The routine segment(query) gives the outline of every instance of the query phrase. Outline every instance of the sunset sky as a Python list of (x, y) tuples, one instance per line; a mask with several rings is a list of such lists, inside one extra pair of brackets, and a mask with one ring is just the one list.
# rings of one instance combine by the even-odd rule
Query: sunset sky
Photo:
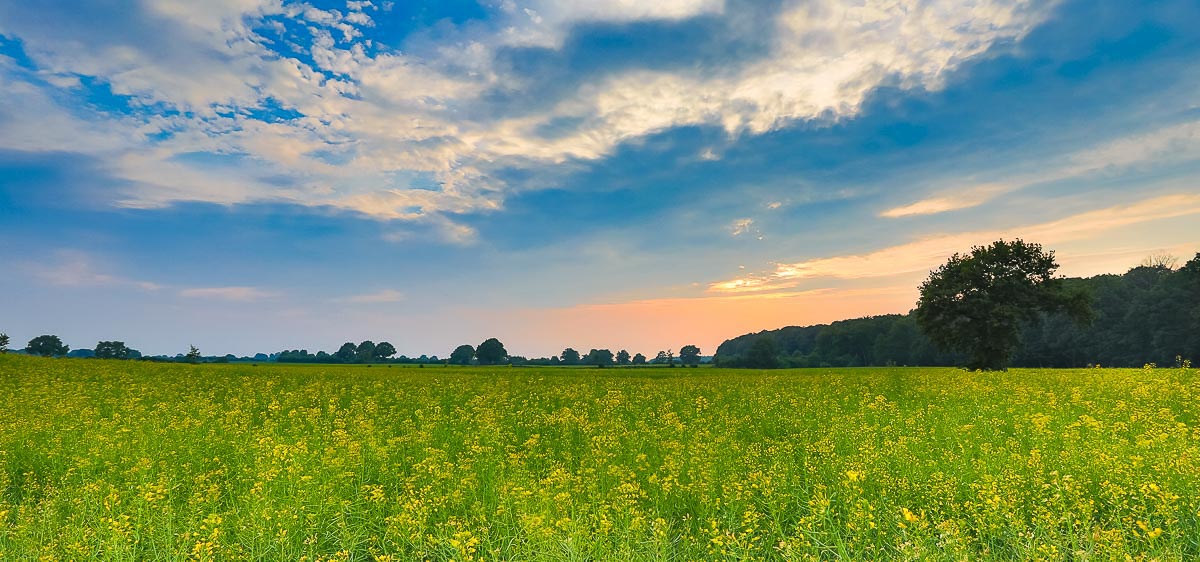
[(673, 0), (398, 0), (282, 2), (278, 0), (44, 0), (0, 4), (0, 326), (18, 348), (36, 334), (58, 334), (75, 349), (119, 339), (147, 354), (180, 354), (191, 343), (207, 354), (334, 350), (344, 341), (390, 340), (402, 354), (447, 356), (456, 345), (498, 336), (513, 354), (548, 357), (570, 346), (646, 353), (696, 343), (707, 356), (725, 339), (751, 331), (911, 310), (920, 280), (953, 253), (1003, 237), (1035, 241), (1055, 250), (1066, 276), (1123, 272), (1150, 254), (1165, 252), (1187, 259), (1200, 251), (1200, 8), (1195, 0), (1144, 2)]

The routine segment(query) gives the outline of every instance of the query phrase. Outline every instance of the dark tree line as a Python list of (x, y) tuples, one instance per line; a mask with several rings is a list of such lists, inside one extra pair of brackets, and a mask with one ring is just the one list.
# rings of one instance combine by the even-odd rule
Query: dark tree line
[[(1120, 275), (1110, 274), (1086, 278), (1063, 278), (1062, 290), (1083, 292), (1091, 300), (1092, 321), (1078, 324), (1071, 310), (1037, 314), (1035, 319), (1021, 321), (1010, 365), (1017, 367), (1084, 367), (1091, 365), (1138, 368), (1148, 363), (1171, 365), (1179, 359), (1200, 360), (1200, 254), (1178, 269), (1168, 261), (1151, 261)], [(745, 335), (725, 341), (716, 351), (715, 363), (719, 366), (758, 368), (916, 365), (941, 366), (963, 365), (969, 359), (964, 355), (939, 350), (919, 327), (914, 314), (869, 317), (806, 327), (791, 327)]]

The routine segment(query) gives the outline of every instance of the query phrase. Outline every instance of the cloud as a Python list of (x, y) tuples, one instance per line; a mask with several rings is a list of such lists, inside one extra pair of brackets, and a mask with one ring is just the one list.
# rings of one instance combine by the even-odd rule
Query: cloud
[(1185, 193), (1164, 196), (1078, 214), (1066, 218), (1039, 224), (992, 231), (977, 231), (938, 235), (861, 254), (830, 257), (777, 265), (774, 271), (710, 284), (709, 291), (716, 293), (735, 293), (771, 291), (795, 287), (800, 280), (818, 278), (853, 279), (885, 277), (908, 273), (929, 271), (955, 253), (961, 253), (974, 246), (985, 245), (1000, 238), (1018, 238), (1047, 245), (1052, 245), (1110, 234), (1121, 227), (1147, 222), (1200, 214), (1200, 195)]
[(1019, 171), (1007, 174), (1002, 183), (990, 183), (943, 191), (939, 194), (913, 203), (885, 210), (878, 216), (893, 218), (942, 213), (975, 207), (1002, 195), (1045, 184), (1073, 178), (1087, 178), (1129, 172), (1136, 169), (1161, 170), (1178, 163), (1200, 161), (1200, 121), (1187, 121), (1167, 125), (1102, 141), (1083, 149), (1048, 160), (1039, 161), (1035, 172)]
[(152, 282), (128, 279), (108, 272), (96, 263), (95, 257), (85, 252), (74, 250), (60, 250), (55, 252), (51, 263), (37, 263), (27, 264), (27, 269), (43, 281), (60, 287), (131, 287), (146, 291), (155, 291), (161, 289), (161, 285)]
[(336, 299), (336, 302), (341, 302), (357, 304), (374, 304), (402, 302), (405, 298), (404, 294), (398, 291), (389, 289), (373, 293), (355, 295)]
[(736, 219), (730, 226), (729, 229), (732, 236), (736, 237), (748, 232), (754, 223), (754, 220), (749, 218), (744, 218), (740, 219)]
[(250, 302), (279, 297), (278, 293), (272, 292), (249, 286), (227, 286), (225, 287), (213, 287), (187, 288), (179, 291), (179, 295), (186, 298), (208, 299), (239, 302)]
[[(132, 208), (159, 208), (185, 201), (238, 205), (268, 201), (346, 210), (383, 221), (429, 222), (450, 240), (466, 243), (476, 238), (470, 226), (442, 227), (460, 214), (493, 212), (522, 187), (496, 179), (496, 169), (540, 167), (608, 157), (619, 145), (672, 128), (701, 125), (722, 127), (729, 135), (766, 133), (798, 120), (853, 116), (871, 89), (895, 82), (907, 88), (938, 89), (947, 72), (996, 43), (1020, 37), (1045, 16), (1023, 2), (982, 1), (968, 11), (947, 0), (912, 10), (880, 1), (853, 7), (830, 1), (754, 11), (717, 0), (566, 2), (503, 3), (496, 23), (454, 31), (461, 41), (427, 49), (392, 50), (367, 38), (374, 21), (360, 11), (341, 12), (268, 0), (224, 0), (203, 6), (175, 0), (111, 11), (64, 1), (0, 7), (0, 33), (16, 38), (38, 73), (81, 78), (117, 105), (89, 104), (66, 110), (60, 101), (77, 95), (8, 67), (1, 83), (39, 108), (40, 122), (8, 115), (0, 145), (24, 149), (76, 151), (112, 162), (108, 172), (127, 183), (113, 203)], [(710, 59), (700, 68), (611, 66), (599, 73), (565, 74), (560, 99), (540, 99), (525, 107), (494, 104), (496, 98), (537, 98), (537, 92), (525, 91), (520, 72), (496, 63), (511, 49), (539, 45), (550, 58), (583, 50), (589, 41), (632, 25), (670, 25), (695, 45), (713, 38), (685, 31), (716, 26), (733, 44), (769, 42), (750, 59)], [(544, 132), (562, 122), (571, 124), (550, 137)]]

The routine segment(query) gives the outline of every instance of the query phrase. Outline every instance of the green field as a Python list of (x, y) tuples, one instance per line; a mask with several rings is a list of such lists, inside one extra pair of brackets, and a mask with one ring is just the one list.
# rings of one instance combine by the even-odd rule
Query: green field
[(544, 560), (915, 559), (1183, 560), (1200, 558), (1200, 383), (1194, 370), (1025, 370), (986, 375), (946, 369), (824, 369), (764, 372), (723, 370), (184, 365), (30, 358), (0, 355), (0, 559)]

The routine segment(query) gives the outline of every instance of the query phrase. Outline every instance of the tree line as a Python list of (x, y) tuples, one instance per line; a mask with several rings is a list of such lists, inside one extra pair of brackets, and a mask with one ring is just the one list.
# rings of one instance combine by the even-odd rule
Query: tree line
[[(693, 345), (686, 345), (680, 348), (678, 359), (672, 350), (659, 351), (652, 360), (640, 353), (632, 355), (623, 349), (615, 353), (608, 349), (591, 349), (585, 356), (569, 346), (561, 354), (549, 357), (530, 358), (509, 354), (502, 342), (496, 338), (489, 338), (477, 346), (463, 344), (454, 349), (446, 359), (440, 359), (437, 355), (416, 357), (396, 356), (397, 351), (394, 345), (387, 341), (375, 342), (368, 340), (359, 343), (345, 342), (333, 354), (322, 350), (312, 354), (306, 349), (285, 350), (278, 353), (239, 357), (231, 354), (220, 356), (203, 356), (195, 346), (189, 346), (188, 352), (170, 356), (146, 356), (121, 341), (99, 341), (94, 349), (72, 350), (57, 335), (42, 335), (32, 339), (20, 352), (47, 357), (65, 357), (199, 363), (261, 362), (328, 364), (419, 364), (550, 366), (623, 366), (658, 365), (696, 367), (702, 362), (700, 347)], [(0, 353), (7, 353), (10, 340), (8, 335), (0, 333)]]
[[(1149, 363), (1166, 366), (1200, 358), (1200, 253), (1181, 267), (1170, 256), (1154, 256), (1123, 274), (1108, 274), (1085, 278), (1056, 278), (1041, 275), (1034, 284), (1050, 282), (1051, 293), (1030, 293), (1035, 300), (1023, 301), (1013, 295), (1024, 294), (1020, 287), (993, 286), (989, 304), (973, 303), (971, 296), (983, 293), (968, 279), (963, 287), (947, 282), (942, 295), (926, 282), (919, 307), (907, 314), (882, 315), (802, 327), (791, 327), (743, 335), (721, 343), (714, 358), (716, 366), (758, 368), (872, 366), (901, 365), (995, 367), (1084, 367), (1089, 366), (1140, 367)], [(975, 264), (952, 260), (943, 269), (994, 280), (1004, 278), (1004, 271), (1031, 272), (1031, 262), (1010, 256), (1015, 260), (997, 274)], [(936, 341), (929, 327), (921, 327), (921, 303), (930, 306), (937, 301), (944, 307), (927, 313), (926, 322), (935, 322), (964, 341)], [(1040, 264), (1040, 273), (1052, 272), (1051, 262)], [(1014, 330), (1010, 339), (1003, 322), (1011, 322)], [(931, 281), (948, 279), (943, 275), (931, 274)], [(1050, 294), (1051, 303), (1037, 302)], [(983, 355), (972, 358), (974, 350)]]

